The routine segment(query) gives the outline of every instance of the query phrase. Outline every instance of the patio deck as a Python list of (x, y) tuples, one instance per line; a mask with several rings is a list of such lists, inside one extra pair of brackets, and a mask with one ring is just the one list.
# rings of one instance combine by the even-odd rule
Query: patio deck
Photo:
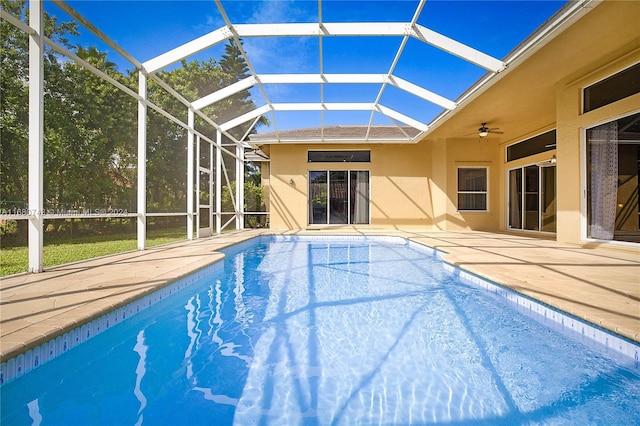
[(221, 259), (220, 249), (259, 235), (282, 234), (290, 235), (347, 234), (388, 235), (401, 236), (445, 252), (445, 260), (455, 265), (630, 339), (640, 343), (640, 250), (613, 250), (608, 248), (565, 245), (549, 240), (512, 235), (473, 231), (445, 232), (392, 231), (386, 230), (350, 231), (341, 229), (334, 231), (291, 231), (255, 230), (241, 231), (189, 242), (183, 242), (56, 267), (39, 274), (27, 274), (3, 278), (0, 284), (0, 360), (5, 361), (176, 280)]

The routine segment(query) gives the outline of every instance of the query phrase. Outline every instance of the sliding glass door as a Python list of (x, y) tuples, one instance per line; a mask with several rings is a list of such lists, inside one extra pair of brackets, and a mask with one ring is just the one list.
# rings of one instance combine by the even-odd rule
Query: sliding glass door
[(556, 232), (556, 166), (543, 166), (535, 164), (510, 170), (508, 180), (509, 185), (508, 194), (508, 228), (513, 229), (552, 232)]
[(331, 224), (335, 225), (352, 224), (369, 224), (369, 171), (309, 171), (309, 193), (308, 204), (310, 225), (319, 224)]
[(640, 114), (634, 114), (587, 130), (587, 236), (595, 239), (640, 242), (640, 204), (639, 189), (640, 161)]

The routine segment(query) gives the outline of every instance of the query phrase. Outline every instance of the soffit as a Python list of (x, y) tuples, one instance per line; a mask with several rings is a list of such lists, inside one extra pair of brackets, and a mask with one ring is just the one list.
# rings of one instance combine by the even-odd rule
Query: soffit
[[(489, 126), (502, 132), (488, 137), (503, 143), (519, 140), (555, 127), (557, 116), (556, 106), (558, 90), (580, 78), (588, 76), (602, 67), (609, 65), (611, 60), (628, 54), (640, 48), (640, 28), (630, 24), (640, 11), (640, 2), (631, 2), (606, 1), (598, 4), (598, 13), (590, 13), (539, 50), (534, 53), (476, 98), (450, 116), (448, 120), (428, 135), (428, 139), (477, 139), (477, 123), (487, 122)], [(610, 22), (617, 22), (622, 28), (616, 31), (611, 29)], [(591, 84), (590, 80), (584, 80), (584, 85)]]

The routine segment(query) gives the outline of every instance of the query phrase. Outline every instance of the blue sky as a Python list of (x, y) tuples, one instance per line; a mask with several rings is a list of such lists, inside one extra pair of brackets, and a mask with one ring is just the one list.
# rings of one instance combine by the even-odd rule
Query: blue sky
[[(224, 21), (213, 0), (186, 1), (168, 0), (118, 1), (83, 0), (67, 2), (75, 9), (138, 60), (143, 62), (223, 26)], [(503, 59), (507, 54), (562, 6), (564, 1), (493, 1), (471, 0), (463, 1), (427, 0), (417, 23), (499, 59)], [(453, 100), (484, 74), (485, 70), (414, 39), (410, 39), (392, 74)], [(323, 37), (323, 59), (324, 73), (387, 73), (402, 41), (402, 37)], [(318, 38), (248, 38), (243, 41), (252, 66), (258, 74), (281, 73), (318, 73), (320, 53)], [(232, 23), (265, 23), (318, 22), (318, 2), (314, 0), (222, 0), (222, 5)], [(412, 0), (388, 1), (382, 0), (323, 0), (322, 22), (410, 22), (419, 2)], [(416, 120), (428, 123), (440, 113), (441, 108), (394, 87), (386, 87), (380, 103)], [(374, 102), (381, 86), (367, 84), (341, 85), (324, 86), (325, 102)], [(290, 85), (268, 85), (264, 87), (270, 102), (320, 102), (320, 85)], [(276, 121), (279, 130), (320, 125), (320, 112), (277, 112)], [(325, 124), (369, 124), (370, 112), (329, 111), (324, 114)], [(81, 27), (81, 36), (73, 42), (111, 50)], [(220, 58), (224, 44), (220, 44), (187, 59)], [(127, 61), (112, 52), (108, 58), (123, 70), (132, 68)], [(66, 14), (49, 2), (45, 10), (67, 21)], [(255, 87), (252, 92), (257, 107), (267, 102)], [(373, 124), (393, 124), (386, 117), (376, 113)], [(261, 132), (274, 130), (262, 127)]]

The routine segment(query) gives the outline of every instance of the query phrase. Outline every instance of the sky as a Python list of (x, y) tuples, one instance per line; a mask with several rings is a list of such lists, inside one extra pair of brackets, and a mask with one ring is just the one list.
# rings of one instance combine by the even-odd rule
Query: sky
[[(214, 0), (184, 1), (180, 0), (67, 0), (68, 4), (141, 63), (226, 25), (222, 15)], [(503, 58), (538, 27), (564, 5), (565, 1), (453, 0), (427, 0), (419, 16), (418, 24), (499, 59)], [(321, 12), (323, 22), (410, 22), (419, 2), (412, 0), (323, 0), (320, 13), (317, 0), (221, 0), (222, 6), (232, 24), (257, 23), (317, 23)], [(454, 101), (487, 71), (481, 68), (410, 37), (393, 71), (394, 75)], [(324, 73), (388, 73), (403, 37), (322, 37), (322, 66)], [(320, 71), (320, 43), (318, 37), (288, 37), (284, 38), (244, 38), (243, 44), (251, 66), (257, 74), (308, 73), (317, 75)], [(380, 104), (427, 124), (441, 112), (442, 108), (392, 86), (386, 86), (380, 98)], [(370, 84), (324, 84), (324, 102), (357, 102), (374, 103), (382, 86)], [(269, 102), (321, 102), (321, 85), (297, 84), (263, 85)], [(322, 118), (320, 112), (282, 112), (267, 116), (273, 123), (258, 132), (274, 131), (274, 120), (278, 130), (320, 126)], [(324, 125), (367, 125), (372, 112), (326, 111), (324, 115)], [(134, 67), (85, 29), (80, 27), (80, 36), (70, 42), (89, 46), (94, 45), (109, 52), (109, 60), (116, 63), (123, 72)], [(223, 52), (224, 42), (186, 59), (194, 60), (219, 59)], [(46, 2), (44, 10), (64, 21), (71, 20), (51, 2)], [(258, 108), (268, 102), (255, 86), (251, 91), (254, 102)], [(394, 123), (382, 114), (375, 112), (373, 124), (389, 125)]]

